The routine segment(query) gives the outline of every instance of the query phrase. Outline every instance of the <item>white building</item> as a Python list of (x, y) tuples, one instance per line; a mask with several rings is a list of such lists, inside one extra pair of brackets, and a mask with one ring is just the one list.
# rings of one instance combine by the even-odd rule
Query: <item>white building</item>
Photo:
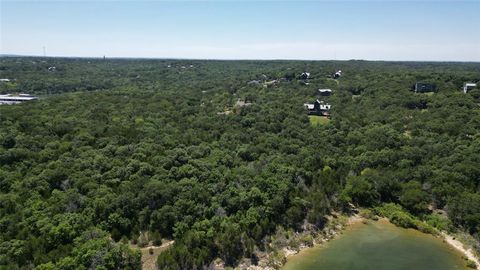
[(324, 102), (317, 99), (313, 104), (305, 103), (304, 106), (308, 111), (309, 115), (319, 115), (328, 116), (329, 114), (329, 110), (331, 109), (331, 105), (329, 104), (325, 104)]
[(315, 105), (314, 104), (310, 104), (306, 103), (305, 102), (304, 107), (309, 110), (314, 110), (315, 109)]
[(305, 80), (309, 79), (310, 77), (310, 73), (308, 72), (304, 72), (300, 75), (300, 79)]
[(331, 109), (331, 105), (329, 104), (320, 104), (319, 107), (321, 111), (329, 111)]
[(477, 84), (475, 83), (464, 83), (464, 85), (463, 89), (464, 93), (466, 93), (471, 90), (472, 90), (477, 87)]
[(0, 95), (0, 105), (5, 104), (11, 105), (12, 104), (18, 104), (27, 101), (37, 100), (38, 98), (34, 96), (27, 94), (11, 95), (13, 94), (8, 94), (4, 95)]
[(332, 91), (331, 89), (318, 89), (319, 94), (323, 96), (327, 96), (331, 95)]
[(339, 70), (338, 71), (334, 73), (333, 78), (336, 79), (340, 78), (342, 76), (342, 72), (343, 71)]

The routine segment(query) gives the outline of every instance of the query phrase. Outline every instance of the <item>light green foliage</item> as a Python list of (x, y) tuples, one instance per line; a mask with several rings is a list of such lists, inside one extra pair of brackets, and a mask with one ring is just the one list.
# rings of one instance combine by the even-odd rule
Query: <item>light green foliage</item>
[(424, 217), (427, 224), (441, 231), (450, 231), (454, 228), (452, 223), (448, 217), (433, 213), (428, 215)]
[(406, 211), (400, 205), (389, 203), (378, 207), (374, 208), (374, 212), (378, 215), (388, 218), (392, 223), (398, 226), (406, 228), (412, 228), (416, 229), (425, 233), (434, 234), (438, 234), (437, 230), (426, 222), (422, 221)]

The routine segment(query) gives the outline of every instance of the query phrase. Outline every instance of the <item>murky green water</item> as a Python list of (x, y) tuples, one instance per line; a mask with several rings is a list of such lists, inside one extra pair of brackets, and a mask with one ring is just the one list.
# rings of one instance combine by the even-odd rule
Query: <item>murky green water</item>
[(354, 225), (340, 236), (334, 240), (322, 246), (307, 249), (294, 256), (290, 257), (284, 269), (289, 270), (371, 270), (466, 270), (465, 261), (461, 258), (461, 254), (437, 238), (413, 230), (401, 229), (385, 221), (377, 221), (367, 225), (359, 223)]

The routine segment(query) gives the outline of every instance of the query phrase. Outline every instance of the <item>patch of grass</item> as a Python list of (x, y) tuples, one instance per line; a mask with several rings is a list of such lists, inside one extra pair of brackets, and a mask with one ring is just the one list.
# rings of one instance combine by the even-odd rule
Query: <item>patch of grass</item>
[(310, 123), (312, 126), (323, 125), (327, 124), (331, 121), (327, 117), (312, 115), (309, 116)]

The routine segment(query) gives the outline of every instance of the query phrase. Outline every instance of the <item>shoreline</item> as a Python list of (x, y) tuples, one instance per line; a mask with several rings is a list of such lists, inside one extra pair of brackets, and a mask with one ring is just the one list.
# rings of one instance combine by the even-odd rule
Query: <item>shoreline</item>
[(469, 260), (474, 262), (478, 270), (479, 268), (480, 270), (480, 262), (476, 255), (473, 252), (471, 247), (466, 248), (465, 245), (454, 237), (441, 231), (441, 235), (445, 243), (452, 247), (458, 251)]
[(342, 232), (346, 230), (351, 226), (358, 223), (363, 222), (368, 219), (366, 219), (357, 214), (356, 214), (352, 216), (349, 216), (345, 224), (340, 227), (342, 228), (335, 228), (331, 234), (330, 236), (325, 236), (318, 240), (320, 241), (314, 241), (312, 246), (301, 246), (296, 250), (290, 249), (286, 247), (282, 249), (285, 253), (285, 256), (288, 261), (289, 256), (290, 257), (298, 254), (304, 250), (324, 245), (324, 244), (329, 242), (333, 240), (339, 236)]
[[(315, 241), (312, 246), (302, 246), (297, 249), (299, 250), (294, 250), (286, 248), (282, 249), (285, 253), (285, 257), (286, 259), (284, 265), (290, 257), (298, 254), (307, 249), (316, 247), (321, 246), (326, 243), (336, 238), (340, 234), (344, 231), (349, 229), (350, 226), (357, 224), (360, 222), (364, 222), (370, 219), (362, 217), (357, 214), (356, 215), (350, 216), (345, 224), (339, 230), (335, 230), (332, 236), (330, 237), (327, 236), (322, 238), (320, 242)], [(449, 246), (454, 249), (462, 255), (462, 258), (467, 259), (475, 263), (476, 269), (480, 269), (480, 260), (474, 253), (472, 247), (468, 246), (457, 239), (453, 236), (443, 232), (437, 231), (440, 233), (436, 236), (441, 238), (445, 244)], [(391, 223), (388, 218), (383, 217), (378, 220), (383, 219), (388, 222)], [(426, 234), (417, 229), (413, 229), (419, 232)], [(398, 226), (392, 223), (394, 226), (402, 228)]]
[[(335, 240), (339, 236), (346, 230), (350, 229), (354, 225), (361, 223), (363, 223), (368, 220), (358, 214), (351, 215), (353, 216), (348, 216), (345, 222), (335, 226), (329, 230), (320, 230), (315, 232), (324, 232), (323, 236), (316, 239), (314, 239), (312, 246), (304, 245), (300, 245), (298, 248), (294, 249), (288, 246), (281, 249), (284, 254), (284, 259), (280, 269), (283, 269), (289, 258), (309, 249), (323, 246), (329, 242)], [(265, 268), (246, 268), (249, 270), (257, 270), (261, 269), (268, 270), (274, 270), (274, 268), (269, 267)], [(329, 222), (341, 220), (341, 216), (339, 217), (330, 218)], [(310, 235), (311, 233), (314, 231), (310, 231)]]
[[(327, 223), (333, 223), (330, 228), (319, 230), (308, 229), (303, 232), (295, 235), (297, 239), (307, 235), (313, 238), (311, 245), (301, 244), (295, 247), (289, 246), (285, 246), (276, 251), (265, 253), (259, 260), (257, 265), (253, 265), (247, 262), (238, 264), (234, 269), (239, 270), (269, 270), (282, 269), (291, 256), (296, 255), (305, 250), (308, 249), (321, 246), (336, 238), (344, 231), (353, 225), (365, 221), (366, 219), (357, 214), (350, 216), (330, 216), (330, 217)], [(225, 269), (223, 263), (215, 264), (215, 269)], [(316, 238), (314, 234), (318, 234)], [(343, 217), (344, 221), (341, 221)], [(334, 224), (338, 222), (340, 224)]]
[[(357, 214), (347, 217), (346, 221), (336, 225), (329, 229), (325, 230), (312, 231), (304, 232), (303, 235), (312, 235), (319, 232), (321, 236), (313, 239), (313, 243), (310, 245), (306, 245), (302, 244), (296, 247), (286, 246), (278, 250), (282, 257), (273, 265), (271, 259), (274, 253), (270, 253), (260, 259), (258, 265), (239, 265), (234, 269), (261, 270), (269, 270), (282, 269), (282, 268), (292, 256), (297, 255), (303, 251), (312, 248), (319, 247), (335, 239), (345, 231), (349, 229), (353, 225), (360, 223), (364, 223), (371, 219), (363, 217)], [(439, 232), (436, 237), (440, 237), (444, 243), (459, 252), (461, 256), (475, 263), (476, 269), (480, 269), (480, 260), (474, 253), (471, 247), (464, 244), (453, 236), (446, 233), (438, 231)], [(340, 218), (332, 217), (329, 222), (341, 220)], [(378, 220), (384, 220), (391, 223), (388, 218), (381, 218)], [(419, 229), (413, 229), (419, 232), (421, 232)], [(392, 223), (396, 227), (400, 227)]]

